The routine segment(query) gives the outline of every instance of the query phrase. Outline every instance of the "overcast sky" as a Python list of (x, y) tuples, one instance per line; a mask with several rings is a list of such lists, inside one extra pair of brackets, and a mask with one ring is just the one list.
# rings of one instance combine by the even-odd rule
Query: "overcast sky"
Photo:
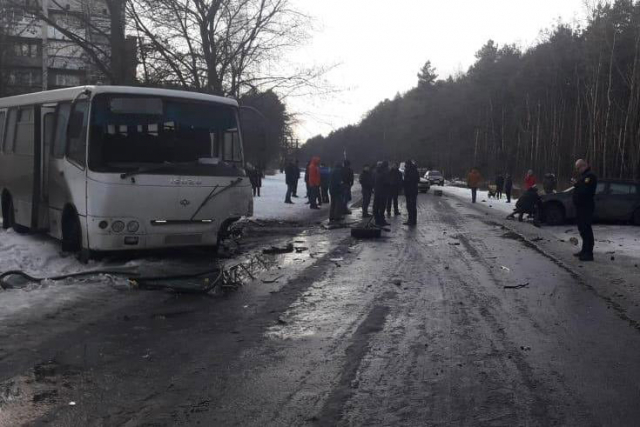
[(539, 39), (540, 31), (550, 27), (559, 19), (565, 22), (581, 22), (586, 12), (583, 0), (327, 0), (291, 0), (295, 7), (315, 18), (311, 42), (292, 54), (294, 61), (306, 64), (339, 64), (327, 77), (328, 83), (340, 92), (327, 96), (304, 96), (287, 99), (289, 111), (300, 114), (301, 123), (294, 129), (302, 141), (318, 134), (325, 134), (344, 125), (358, 122), (364, 113), (386, 98), (390, 98), (415, 86), (417, 82), (416, 74), (427, 59), (431, 60), (441, 78), (466, 70), (474, 61), (474, 54), (487, 40), (492, 39), (500, 44), (515, 43), (522, 47), (532, 46)]

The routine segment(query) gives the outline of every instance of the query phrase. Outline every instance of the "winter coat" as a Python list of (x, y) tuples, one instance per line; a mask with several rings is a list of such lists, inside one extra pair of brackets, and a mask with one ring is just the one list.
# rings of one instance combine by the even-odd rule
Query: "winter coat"
[(582, 174), (574, 186), (574, 189), (572, 197), (575, 207), (579, 209), (593, 210), (595, 206), (594, 198), (597, 186), (597, 177), (589, 168)]
[(536, 186), (537, 180), (534, 174), (525, 176), (525, 190), (532, 188), (535, 184)]
[(379, 167), (376, 171), (374, 178), (374, 191), (377, 197), (388, 197), (389, 193), (389, 174), (387, 169), (383, 167)]
[(420, 176), (418, 171), (416, 167), (412, 164), (407, 164), (405, 171), (404, 178), (404, 185), (405, 195), (418, 195), (418, 185), (420, 181)]
[(359, 177), (359, 181), (362, 187), (363, 191), (365, 190), (372, 191), (374, 186), (374, 178), (373, 173), (369, 170), (363, 170), (360, 175)]
[(402, 173), (396, 168), (394, 168), (389, 171), (388, 177), (389, 175), (389, 181), (390, 191), (395, 194), (395, 193), (399, 193), (403, 185), (403, 178)]
[(479, 171), (474, 169), (474, 170), (470, 171), (467, 178), (467, 183), (469, 188), (477, 188), (479, 187), (481, 182), (482, 182), (482, 177)]
[(495, 184), (498, 190), (501, 191), (504, 187), (505, 182), (504, 177), (503, 177), (500, 175), (498, 175), (495, 180)]
[(325, 166), (321, 166), (320, 168), (321, 180), (321, 187), (324, 188), (329, 188), (331, 177), (332, 171), (331, 173), (331, 168)]
[(321, 184), (321, 177), (319, 165), (320, 163), (320, 157), (313, 157), (311, 163), (309, 167), (309, 185), (312, 187), (319, 187)]
[(342, 167), (335, 167), (331, 173), (329, 185), (329, 189), (332, 194), (337, 194), (341, 193), (343, 188), (344, 182), (344, 172)]
[(520, 212), (529, 213), (533, 213), (536, 207), (541, 199), (535, 187), (532, 187), (526, 191), (518, 200), (516, 203), (516, 209)]
[(350, 188), (353, 186), (354, 182), (354, 173), (351, 167), (349, 166), (345, 166), (342, 168), (343, 174), (343, 180), (346, 187)]
[(513, 186), (513, 181), (511, 177), (507, 177), (505, 181), (505, 189), (508, 193), (509, 192), (512, 190)]
[(295, 185), (298, 179), (299, 174), (299, 170), (298, 169), (295, 165), (290, 163), (285, 168), (285, 172), (286, 184), (289, 185)]

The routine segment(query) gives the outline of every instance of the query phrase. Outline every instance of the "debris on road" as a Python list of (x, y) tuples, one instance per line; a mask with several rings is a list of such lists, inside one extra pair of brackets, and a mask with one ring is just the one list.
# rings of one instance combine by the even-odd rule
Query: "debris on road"
[(402, 281), (399, 279), (395, 279), (394, 281), (393, 279), (393, 284), (397, 286), (401, 286), (402, 285)]
[(294, 251), (294, 247), (293, 243), (288, 243), (285, 247), (281, 247), (271, 246), (270, 248), (264, 249), (263, 249), (262, 253), (265, 254), (281, 254), (290, 253)]
[(530, 283), (528, 281), (527, 283), (516, 285), (506, 285), (502, 288), (507, 289), (519, 289), (526, 288), (528, 287)]
[(571, 244), (572, 243), (575, 247), (576, 246), (579, 244), (579, 240), (575, 237), (571, 237), (569, 240)]
[(503, 270), (509, 272), (511, 271), (508, 267), (504, 266), (501, 266), (501, 270)]
[(262, 283), (266, 284), (270, 284), (275, 283), (281, 278), (285, 275), (280, 275), (276, 277), (271, 279), (262, 279)]

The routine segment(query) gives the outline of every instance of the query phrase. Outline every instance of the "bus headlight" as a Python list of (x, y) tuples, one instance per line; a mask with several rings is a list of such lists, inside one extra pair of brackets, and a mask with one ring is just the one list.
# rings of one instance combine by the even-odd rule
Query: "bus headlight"
[(136, 221), (129, 221), (127, 224), (127, 231), (131, 233), (134, 233), (138, 231), (139, 229), (139, 223)]
[(112, 231), (117, 232), (115, 233), (120, 233), (125, 229), (125, 225), (124, 222), (117, 220), (119, 221), (114, 221), (111, 226)]

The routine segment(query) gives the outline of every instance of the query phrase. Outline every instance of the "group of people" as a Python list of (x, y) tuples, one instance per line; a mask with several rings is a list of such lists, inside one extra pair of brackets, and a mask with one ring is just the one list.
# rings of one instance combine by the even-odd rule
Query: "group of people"
[[(575, 162), (575, 168), (579, 178), (574, 181), (573, 202), (576, 209), (576, 222), (583, 242), (582, 249), (574, 255), (582, 261), (593, 261), (594, 237), (592, 227), (593, 215), (595, 208), (594, 197), (597, 185), (597, 177), (592, 171), (587, 161), (581, 159)], [(523, 181), (524, 191), (518, 199), (514, 211), (506, 218), (514, 218), (517, 214), (519, 221), (523, 221), (523, 216), (528, 215), (533, 218), (534, 225), (539, 226), (542, 209), (542, 199), (537, 184), (537, 179), (532, 169), (526, 173)], [(510, 204), (513, 187), (513, 181), (509, 173), (504, 177), (498, 173), (494, 181), (496, 198), (501, 199), (503, 189)], [(472, 202), (476, 204), (477, 191), (483, 181), (482, 176), (477, 168), (471, 168), (466, 181), (472, 193)], [(547, 172), (543, 177), (542, 186), (545, 194), (550, 194), (556, 191), (557, 183), (556, 175)]]
[(405, 225), (413, 226), (417, 225), (417, 207), (418, 185), (420, 178), (417, 166), (413, 161), (407, 160), (404, 165), (404, 174), (399, 170), (399, 166), (395, 163), (390, 166), (387, 161), (379, 161), (373, 171), (369, 165), (365, 165), (359, 179), (362, 189), (363, 202), (362, 209), (362, 214), (364, 218), (371, 217), (368, 211), (373, 196), (373, 215), (376, 225), (381, 226), (389, 225), (385, 218), (385, 211), (389, 218), (393, 207), (393, 215), (400, 215), (398, 200), (400, 193), (404, 190), (408, 215), (408, 219)]

